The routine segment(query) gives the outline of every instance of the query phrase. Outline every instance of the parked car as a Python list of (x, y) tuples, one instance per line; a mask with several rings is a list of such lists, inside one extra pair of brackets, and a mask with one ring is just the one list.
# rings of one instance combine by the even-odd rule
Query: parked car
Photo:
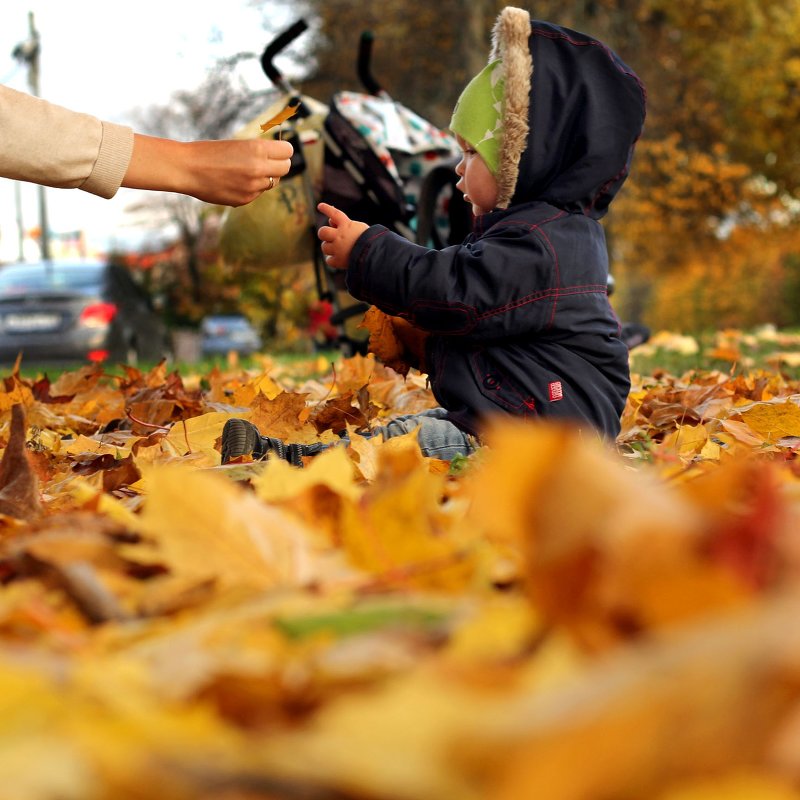
[(216, 355), (225, 355), (231, 351), (243, 356), (249, 356), (263, 348), (261, 337), (247, 318), (239, 314), (228, 315), (217, 315), (206, 317), (201, 324), (201, 350), (204, 357)]
[(135, 364), (140, 360), (156, 362), (169, 353), (166, 327), (151, 298), (124, 267), (104, 262), (83, 260), (9, 264), (0, 268), (0, 363), (13, 363), (21, 352), (23, 363), (55, 363), (85, 361)]

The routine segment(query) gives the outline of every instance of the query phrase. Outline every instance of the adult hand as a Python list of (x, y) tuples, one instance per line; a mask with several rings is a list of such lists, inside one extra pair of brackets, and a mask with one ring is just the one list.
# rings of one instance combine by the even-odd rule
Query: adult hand
[(362, 222), (352, 220), (342, 211), (333, 206), (326, 203), (319, 203), (318, 211), (329, 218), (329, 225), (320, 227), (318, 234), (319, 239), (323, 242), (321, 249), (326, 258), (327, 264), (333, 268), (343, 270), (347, 269), (351, 252), (356, 241), (369, 226)]
[(293, 149), (290, 143), (279, 140), (256, 139), (180, 142), (135, 134), (132, 159), (121, 185), (131, 188), (171, 191), (189, 195), (208, 203), (235, 206), (249, 203), (265, 191), (273, 188), (279, 183), (280, 177), (288, 173)]

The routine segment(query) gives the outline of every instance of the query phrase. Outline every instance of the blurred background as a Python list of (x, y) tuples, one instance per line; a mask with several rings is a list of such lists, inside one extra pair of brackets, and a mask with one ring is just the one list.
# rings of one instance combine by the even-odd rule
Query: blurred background
[[(536, 16), (603, 38), (641, 76), (648, 89), (648, 116), (629, 180), (604, 221), (616, 288), (612, 300), (621, 319), (688, 332), (728, 327), (743, 328), (769, 323), (791, 328), (800, 322), (800, 0), (772, 0), (760, 3), (737, 0), (542, 0), (516, 3)], [(5, 0), (0, 29), (0, 82), (150, 134), (185, 139), (232, 136), (282, 99), (258, 64), (265, 44), (294, 21), (304, 17), (310, 28), (275, 59), (280, 69), (301, 93), (326, 105), (335, 91), (362, 91), (355, 69), (359, 38), (365, 29), (374, 33), (373, 70), (391, 96), (437, 126), (445, 126), (462, 85), (486, 63), (492, 20), (503, 3), (480, 0), (409, 0), (370, 4), (339, 0), (292, 2), (229, 0), (224, 6), (194, 2), (141, 0), (130, 17), (110, 22), (106, 4), (89, 0), (55, 3)], [(76, 192), (47, 189), (45, 226), (54, 257), (92, 256), (124, 263), (146, 290), (161, 298), (169, 325), (190, 328), (212, 314), (240, 313), (253, 322), (266, 346), (307, 348), (318, 294), (306, 255), (265, 257), (259, 262), (228, 258), (219, 240), (226, 212), (183, 197), (123, 190), (110, 202)], [(39, 258), (42, 237), (41, 199), (35, 186), (0, 180), (0, 263)]]

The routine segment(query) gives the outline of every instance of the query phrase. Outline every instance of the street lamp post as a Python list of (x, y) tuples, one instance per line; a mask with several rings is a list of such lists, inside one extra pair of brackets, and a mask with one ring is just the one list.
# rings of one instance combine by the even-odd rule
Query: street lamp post
[[(28, 68), (28, 79), (31, 92), (34, 96), (39, 96), (40, 91), (39, 82), (39, 59), (41, 48), (39, 34), (35, 27), (33, 12), (29, 12), (29, 38), (15, 47), (12, 54), (14, 58), (27, 64)], [(50, 260), (50, 235), (47, 214), (45, 187), (39, 184), (38, 189), (40, 232), (40, 243), (42, 260)]]

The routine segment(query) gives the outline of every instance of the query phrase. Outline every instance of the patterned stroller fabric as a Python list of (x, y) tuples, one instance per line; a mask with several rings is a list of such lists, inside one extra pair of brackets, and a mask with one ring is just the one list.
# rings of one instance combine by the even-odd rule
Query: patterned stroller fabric
[(376, 96), (352, 92), (340, 92), (334, 98), (337, 109), (369, 143), (386, 169), (399, 181), (416, 171), (406, 169), (406, 164), (419, 162), (418, 156), (457, 155), (458, 149), (455, 139), (449, 134), (437, 128), (406, 107), (393, 101), (388, 95)]
[[(444, 163), (453, 164), (459, 153), (454, 137), (436, 127), (386, 94), (372, 95), (353, 92), (340, 92), (333, 96), (325, 123), (326, 141), (332, 156), (326, 162), (325, 193), (345, 210), (370, 223), (379, 222), (404, 234), (402, 226), (411, 223), (411, 230), (422, 183), (428, 172)], [(370, 200), (373, 207), (369, 208), (364, 199)]]

